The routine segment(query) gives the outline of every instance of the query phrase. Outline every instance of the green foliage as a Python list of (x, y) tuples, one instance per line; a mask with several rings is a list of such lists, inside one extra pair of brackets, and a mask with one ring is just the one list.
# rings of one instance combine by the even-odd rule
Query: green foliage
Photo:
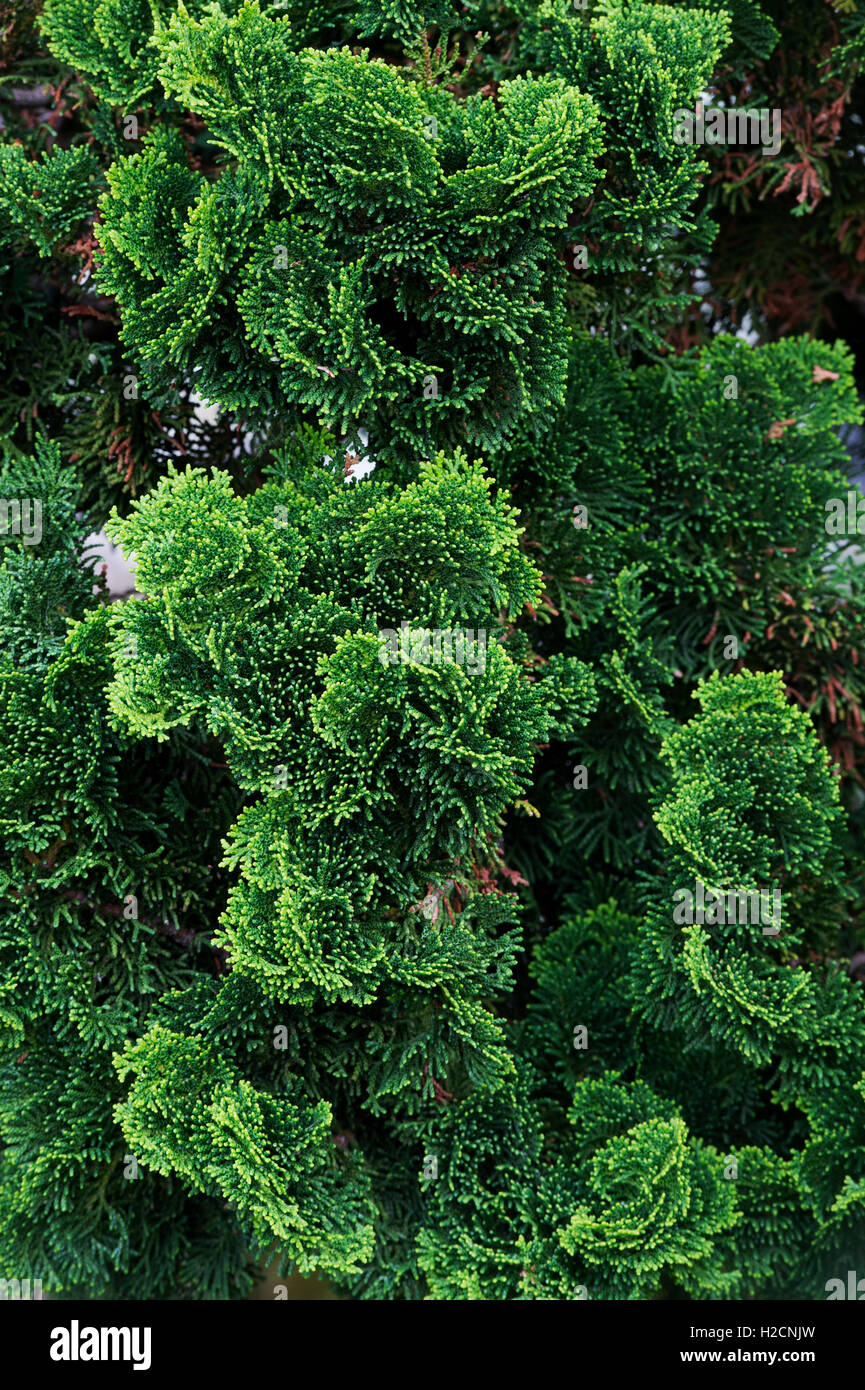
[(114, 165), (103, 205), (101, 284), (121, 305), (124, 340), (158, 386), (179, 371), (192, 374), (202, 395), (249, 417), (301, 408), (342, 432), (365, 427), (389, 448), (431, 449), (431, 442), (489, 445), (511, 429), (523, 411), (548, 414), (564, 382), (563, 274), (553, 234), (564, 227), (569, 209), (596, 181), (592, 160), (600, 150), (594, 104), (556, 77), (516, 79), (501, 90), (499, 108), (476, 98), (461, 106), (440, 92), (432, 105), (392, 67), (345, 50), (295, 52), (290, 24), (245, 3), (235, 20), (212, 11), (199, 23), (178, 13), (158, 41), (165, 89), (200, 117), (233, 164), (213, 183), (187, 167), (180, 141), (161, 128), (149, 136), (142, 154)]
[(30, 161), (21, 145), (9, 145), (0, 148), (0, 236), (6, 239), (18, 232), (26, 241), (32, 241), (43, 255), (48, 255), (59, 240), (69, 236), (91, 210), (98, 191), (99, 167), (94, 155), (86, 149), (61, 150), (38, 161)]
[[(504, 809), (524, 789), (531, 770), (531, 744), (554, 725), (544, 681), (528, 682), (497, 638), (497, 610), (514, 613), (536, 594), (537, 574), (519, 550), (513, 512), (477, 467), (439, 455), (402, 492), (385, 482), (346, 483), (327, 467), (310, 474), (285, 463), (280, 482), (269, 482), (247, 499), (235, 495), (225, 474), (171, 473), (112, 533), (136, 558), (145, 600), (124, 606), (115, 645), (117, 671), (109, 696), (114, 713), (131, 732), (165, 739), (171, 728), (202, 719), (221, 740), (240, 787), (263, 797), (248, 804), (229, 839), (226, 866), (241, 871), (222, 923), (235, 970), (284, 1003), (373, 1002), (386, 979), (405, 990), (442, 991), (440, 1028), (472, 1068), (496, 1068), (496, 1029), (471, 996), (507, 979), (514, 935), (496, 940), (495, 926), (510, 915), (508, 900), (472, 887), (473, 866), (485, 860)], [(593, 682), (578, 663), (571, 663), (568, 695), (589, 705)], [(464, 893), (463, 910), (443, 932), (438, 915), (453, 917), (449, 897)], [(388, 642), (405, 628), (411, 638), (398, 651)]]
[[(670, 769), (672, 788), (657, 812), (657, 824), (669, 848), (662, 878), (648, 886), (647, 928), (639, 947), (640, 1009), (656, 1023), (672, 1017), (699, 1036), (710, 1034), (738, 1048), (754, 1064), (764, 1064), (780, 1052), (782, 1077), (813, 1080), (841, 1062), (845, 1042), (860, 1036), (863, 1024), (860, 992), (836, 966), (816, 970), (807, 958), (837, 933), (840, 914), (840, 858), (834, 844), (841, 817), (837, 788), (805, 714), (786, 703), (779, 674), (743, 674), (724, 681), (716, 676), (698, 691), (702, 712), (665, 741), (662, 754)], [(696, 894), (698, 882), (718, 894), (766, 894), (758, 914), (738, 903), (684, 918), (680, 890)]]
[(121, 1081), (129, 1072), (136, 1078), (127, 1099), (115, 1109), (116, 1118), (141, 1161), (158, 1173), (178, 1175), (188, 1190), (224, 1196), (261, 1245), (274, 1241), (308, 1273), (319, 1265), (327, 1272), (353, 1272), (358, 1262), (371, 1254), (371, 1232), (362, 1180), (345, 1181), (332, 1158), (329, 1106), (322, 1102), (310, 1107), (301, 1097), (260, 1093), (216, 1056), (212, 1042), (194, 1037), (182, 1037), (157, 1023), (140, 1039), (128, 1045), (116, 1064)]
[[(179, 5), (176, 0), (46, 0), (42, 18), (42, 29), (53, 52), (81, 74), (102, 101), (125, 110), (133, 110), (141, 104), (160, 99), (158, 37), (179, 9), (197, 19), (208, 9), (207, 0), (189, 0), (189, 4)], [(287, 17), (310, 7), (291, 4), (287, 6), (276, 4), (269, 7), (284, 11)], [(227, 0), (221, 7), (226, 14), (235, 13), (240, 6), (237, 0)]]
[(674, 1106), (658, 1098), (642, 1083), (624, 1084), (613, 1071), (605, 1077), (578, 1083), (562, 1127), (544, 1140), (540, 1111), (526, 1082), (504, 1096), (480, 1097), (451, 1112), (438, 1128), (436, 1140), (445, 1151), (446, 1170), (434, 1185), (427, 1223), (419, 1235), (420, 1257), (434, 1298), (530, 1299), (633, 1298), (653, 1296), (662, 1280), (685, 1291), (722, 1296), (733, 1288), (736, 1276), (724, 1271), (724, 1235), (737, 1219), (732, 1185), (724, 1181), (720, 1157), (691, 1138)]
[(25, 13), (18, 7), (14, 23), (0, 25), (4, 68), (0, 80), (0, 116), (5, 139), (0, 148), (0, 440), (2, 456), (24, 463), (32, 454), (41, 433), (47, 433), (76, 464), (80, 506), (103, 520), (114, 503), (124, 506), (164, 470), (168, 459), (207, 457), (208, 462), (234, 462), (261, 446), (260, 435), (249, 433), (242, 448), (226, 420), (209, 421), (196, 414), (191, 383), (179, 383), (170, 403), (155, 411), (137, 371), (120, 348), (112, 303), (94, 292), (92, 281), (96, 201), (105, 184), (104, 167), (123, 140), (105, 108), (94, 108), (80, 85), (41, 49)]
[[(154, 999), (211, 964), (205, 945), (214, 875), (210, 867), (233, 800), (223, 778), (209, 769), (207, 746), (200, 738), (175, 738), (168, 757), (158, 749), (144, 753), (129, 776), (130, 741), (110, 730), (104, 689), (108, 674), (108, 610), (97, 595), (83, 544), (87, 531), (75, 512), (77, 481), (54, 447), (40, 443), (36, 458), (2, 473), (2, 493), (40, 508), (41, 541), (5, 536), (0, 592), (4, 644), (0, 672), (0, 816), (4, 844), (0, 876), (0, 935), (4, 1154), (2, 1164), (5, 1259), (58, 1287), (82, 1286), (100, 1294), (116, 1291), (133, 1266), (140, 1291), (168, 1297), (179, 1279), (191, 1292), (248, 1287), (242, 1248), (232, 1251), (228, 1233), (204, 1235), (217, 1209), (200, 1204), (189, 1209), (177, 1183), (158, 1188), (142, 1183), (165, 1217), (154, 1223), (118, 1167), (127, 1147), (111, 1116), (110, 1050), (140, 1028)], [(181, 1269), (199, 1241), (215, 1238), (227, 1262), (195, 1279)], [(53, 1138), (46, 1131), (46, 1117), (63, 1118)]]
[[(88, 1299), (244, 1298), (263, 1264), (324, 1274), (341, 1295), (372, 1300), (817, 1299), (864, 1261), (863, 588), (857, 529), (833, 534), (827, 515), (857, 513), (846, 446), (861, 422), (855, 359), (862, 288), (861, 6), (761, 0), (604, 0), (584, 10), (566, 0), (273, 0), (49, 0), (0, 10), (0, 1271)], [(698, 101), (782, 110), (779, 152), (675, 144), (674, 114)], [(108, 594), (89, 538), (105, 529), (135, 569), (131, 594)], [(786, 335), (835, 316), (830, 341)]]
[(715, 229), (705, 210), (695, 208), (701, 162), (698, 149), (674, 143), (674, 112), (692, 108), (710, 79), (731, 36), (726, 10), (708, 6), (697, 9), (621, 0), (610, 0), (582, 12), (566, 0), (547, 0), (527, 7), (526, 41), (533, 61), (593, 96), (601, 113), (605, 176), (573, 238), (586, 251), (592, 301), (580, 318), (593, 323), (622, 350), (638, 345), (650, 355), (658, 354), (669, 320), (687, 301), (686, 269), (696, 268), (711, 246)]
[[(780, 149), (756, 161), (749, 150), (724, 151), (707, 171), (705, 201), (720, 226), (707, 276), (712, 285), (713, 318), (721, 328), (741, 323), (746, 315), (763, 340), (792, 332), (837, 333), (847, 316), (845, 303), (862, 292), (865, 194), (862, 166), (855, 153), (860, 142), (860, 115), (865, 88), (862, 61), (865, 50), (865, 12), (856, 0), (813, 6), (802, 0), (762, 0), (760, 9), (784, 37), (762, 61), (747, 63), (748, 101), (782, 113)], [(713, 85), (717, 102), (741, 101), (742, 69), (719, 72)], [(855, 338), (855, 318), (845, 332)]]
[(224, 1221), (222, 1204), (208, 1197), (191, 1197), (178, 1182), (137, 1167), (111, 1117), (111, 1103), (119, 1088), (106, 1053), (90, 1053), (84, 1069), (77, 1049), (61, 1050), (47, 1029), (26, 1054), (3, 1066), (0, 1106), (5, 1145), (0, 1164), (0, 1207), (3, 1213), (3, 1268), (22, 1271), (20, 1277), (41, 1278), (46, 1286), (83, 1297), (121, 1297), (133, 1286), (143, 1297), (224, 1299), (244, 1295), (252, 1285), (252, 1273), (239, 1230)]
[[(826, 746), (837, 745), (842, 710), (853, 731), (847, 698), (830, 683), (837, 678), (855, 703), (858, 678), (854, 649), (862, 580), (851, 556), (832, 545), (826, 531), (827, 501), (847, 494), (839, 423), (860, 416), (846, 348), (792, 339), (758, 348), (724, 337), (681, 363), (670, 391), (660, 365), (625, 370), (606, 345), (577, 334), (572, 346), (567, 402), (550, 430), (525, 435), (503, 458), (500, 469), (529, 515), (528, 533), (546, 572), (541, 651), (577, 654), (593, 668), (599, 701), (590, 719), (566, 731), (566, 747), (540, 766), (535, 803), (543, 814), (536, 833), (515, 833), (512, 856), (527, 877), (553, 881), (560, 897), (583, 882), (587, 870), (631, 872), (661, 850), (650, 809), (665, 784), (659, 749), (664, 734), (688, 715), (688, 697), (699, 679), (740, 671), (744, 663), (764, 671), (783, 667), (789, 689), (818, 715)], [(838, 756), (848, 775), (854, 770), (854, 734), (844, 729)]]

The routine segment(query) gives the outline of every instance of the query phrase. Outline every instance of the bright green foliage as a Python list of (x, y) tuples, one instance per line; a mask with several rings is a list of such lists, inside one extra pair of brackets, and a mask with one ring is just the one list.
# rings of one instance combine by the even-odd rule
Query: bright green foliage
[[(86, 80), (100, 99), (124, 110), (164, 100), (160, 80), (159, 38), (173, 17), (181, 11), (198, 20), (210, 9), (209, 0), (98, 0), (45, 0), (42, 27), (53, 52), (76, 69)], [(461, 5), (462, 19), (450, 0), (338, 0), (261, 0), (261, 10), (289, 23), (293, 47), (326, 46), (340, 39), (394, 37), (404, 43), (414, 42), (425, 29), (453, 30), (458, 24), (471, 25), (471, 12), (486, 8), (475, 0)], [(225, 15), (237, 15), (243, 0), (221, 0), (219, 7)]]
[(600, 109), (603, 133), (605, 177), (573, 241), (584, 246), (593, 298), (589, 316), (619, 346), (637, 343), (652, 353), (662, 346), (662, 334), (682, 298), (681, 278), (686, 267), (696, 267), (711, 245), (715, 229), (705, 210), (695, 208), (701, 162), (699, 149), (674, 143), (675, 111), (694, 108), (731, 37), (726, 10), (708, 6), (695, 9), (630, 0), (609, 0), (581, 11), (568, 0), (545, 0), (539, 5), (527, 4), (526, 42), (533, 62), (593, 96)]
[(81, 72), (103, 100), (115, 105), (133, 107), (152, 92), (156, 77), (156, 59), (151, 43), (154, 25), (161, 12), (174, 9), (174, 5), (161, 5), (150, 0), (48, 0), (43, 12), (42, 27), (47, 39), (58, 56)]
[[(101, 100), (124, 110), (133, 110), (141, 104), (159, 99), (159, 56), (156, 38), (180, 8), (195, 19), (207, 10), (207, 0), (192, 0), (181, 6), (174, 0), (46, 0), (41, 26), (53, 52), (80, 72)], [(296, 14), (316, 8), (294, 4), (269, 6), (265, 7), (280, 10), (294, 21)], [(227, 0), (221, 7), (226, 14), (236, 13), (240, 0)]]
[(354, 1272), (357, 1262), (371, 1255), (372, 1237), (363, 1182), (346, 1183), (331, 1157), (330, 1109), (324, 1101), (310, 1107), (300, 1095), (272, 1095), (255, 1089), (217, 1056), (214, 1041), (180, 1036), (157, 1022), (142, 1039), (128, 1045), (117, 1064), (121, 1081), (130, 1072), (136, 1080), (127, 1099), (114, 1112), (137, 1156), (148, 1167), (169, 1176), (176, 1172), (188, 1190), (222, 1194), (263, 1246), (274, 1241), (307, 1272), (320, 1265), (327, 1271)]
[[(226, 474), (172, 473), (112, 531), (137, 560), (137, 580), (147, 597), (114, 610), (116, 675), (109, 696), (116, 718), (134, 734), (167, 739), (172, 728), (204, 723), (220, 738), (239, 786), (254, 796), (228, 837), (226, 866), (237, 874), (217, 938), (232, 960), (232, 1027), (251, 1028), (249, 1009), (310, 1026), (312, 1011), (350, 1004), (367, 1068), (364, 1109), (405, 1121), (434, 1087), (502, 1081), (514, 1068), (486, 998), (508, 988), (518, 941), (511, 927), (515, 901), (495, 886), (499, 816), (527, 785), (533, 741), (547, 737), (557, 708), (592, 704), (593, 682), (578, 662), (554, 663), (544, 678), (530, 682), (507, 653), (496, 614), (512, 615), (537, 594), (538, 575), (519, 549), (513, 511), (477, 466), (441, 455), (420, 467), (417, 482), (399, 491), (388, 482), (347, 482), (330, 467), (299, 467), (286, 458), (275, 477), (246, 499), (233, 492)], [(123, 1074), (134, 1077), (129, 1103), (117, 1111), (131, 1147), (161, 1172), (176, 1172), (196, 1190), (225, 1193), (260, 1245), (274, 1240), (306, 1269), (318, 1264), (345, 1277), (370, 1253), (366, 1235), (331, 1249), (341, 1216), (320, 1217), (327, 1194), (305, 1126), (314, 1124), (319, 1150), (327, 1106), (308, 1119), (291, 1104), (299, 1083), (282, 1074), (278, 1097), (256, 1089), (201, 1045), (156, 1024), (124, 1055)], [(296, 1130), (309, 1154), (310, 1180), (287, 1210), (271, 1163), (252, 1156), (280, 1150)], [(212, 1011), (190, 999), (192, 1027), (213, 1032)], [(189, 1094), (188, 1111), (175, 1115), (174, 1097)], [(406, 647), (391, 648), (387, 633), (400, 638), (406, 623)]]
[(433, 1297), (499, 1299), (641, 1298), (653, 1295), (662, 1280), (688, 1292), (726, 1294), (735, 1285), (735, 1275), (724, 1271), (724, 1235), (737, 1219), (732, 1185), (724, 1181), (720, 1156), (692, 1139), (673, 1105), (658, 1098), (640, 1081), (626, 1086), (615, 1072), (577, 1084), (564, 1126), (544, 1141), (541, 1113), (525, 1082), (507, 1093), (465, 1102), (439, 1125), (435, 1140), (445, 1151), (446, 1172), (433, 1186), (428, 1218), (419, 1238), (420, 1257)]
[[(836, 785), (805, 715), (785, 701), (779, 674), (742, 675), (723, 681), (716, 676), (697, 692), (703, 712), (667, 739), (662, 752), (671, 772), (671, 790), (657, 811), (657, 824), (669, 847), (662, 877), (647, 885), (648, 909), (637, 974), (642, 1012), (657, 1023), (672, 1019), (698, 1037), (715, 1037), (741, 1050), (748, 1060), (761, 1065), (780, 1053), (782, 1077), (812, 1080), (840, 1063), (845, 1047), (865, 1036), (860, 992), (837, 967), (815, 971), (807, 955), (831, 940), (840, 918), (840, 858), (833, 846), (841, 818)], [(680, 890), (696, 894), (698, 882), (716, 893), (767, 894), (760, 910), (726, 902), (720, 911), (706, 905), (704, 923), (695, 903), (693, 922), (686, 922)]]
[(235, 20), (213, 11), (199, 24), (179, 13), (158, 41), (166, 90), (201, 117), (233, 163), (215, 183), (188, 169), (180, 142), (159, 129), (150, 136), (141, 155), (114, 165), (103, 207), (101, 285), (119, 299), (125, 341), (156, 384), (179, 371), (192, 374), (202, 396), (252, 417), (300, 406), (342, 432), (367, 427), (373, 440), (427, 450), (432, 441), (490, 445), (510, 429), (523, 411), (547, 414), (563, 390), (566, 352), (563, 312), (564, 275), (554, 240), (576, 199), (589, 193), (597, 177), (592, 160), (600, 150), (594, 103), (553, 76), (516, 80), (501, 89), (499, 107), (475, 98), (462, 107), (440, 92), (432, 105), (391, 67), (345, 50), (296, 53), (289, 22), (266, 17), (246, 3)]
[[(852, 0), (814, 12), (798, 0), (602, 0), (584, 9), (566, 0), (275, 0), (45, 0), (41, 40), (31, 3), (11, 17), (0, 0), (0, 1233), (0, 1274), (95, 1298), (240, 1298), (262, 1264), (323, 1273), (337, 1293), (373, 1300), (816, 1299), (865, 1261), (864, 823), (865, 575), (852, 535), (826, 527), (848, 499), (846, 433), (862, 421), (849, 325), (861, 298), (861, 179), (856, 160), (862, 17)], [(780, 153), (676, 145), (674, 114), (700, 100), (783, 108)], [(85, 538), (105, 526), (135, 565), (135, 594), (111, 603)], [(833, 342), (783, 336), (833, 307)], [(757, 343), (736, 335), (747, 307)]]
[(614, 1072), (599, 1081), (584, 1081), (576, 1090), (567, 1118), (574, 1129), (572, 1156), (560, 1157), (538, 1202), (551, 1222), (569, 1216), (557, 1239), (596, 1297), (645, 1297), (655, 1291), (665, 1277), (690, 1293), (717, 1295), (729, 1292), (735, 1280), (722, 1269), (717, 1235), (734, 1224), (734, 1197), (723, 1177), (719, 1156), (692, 1139), (673, 1105), (660, 1100), (639, 1082), (622, 1088)]
[[(658, 826), (671, 847), (663, 879), (650, 887), (646, 932), (630, 971), (637, 1012), (656, 1021), (670, 1020), (699, 1049), (722, 1039), (752, 1067), (774, 1062), (779, 1096), (797, 1101), (816, 1131), (798, 1168), (786, 1179), (783, 1168), (770, 1183), (751, 1181), (748, 1222), (762, 1232), (758, 1239), (746, 1225), (744, 1239), (764, 1249), (751, 1274), (780, 1278), (782, 1269), (798, 1262), (798, 1278), (813, 1270), (812, 1291), (861, 1240), (861, 1145), (848, 1133), (831, 1132), (850, 1105), (841, 1101), (851, 1056), (860, 1055), (865, 1036), (861, 989), (829, 954), (837, 936), (839, 864), (833, 845), (840, 816), (835, 785), (804, 715), (784, 702), (778, 677), (742, 675), (728, 681), (713, 680), (699, 692), (703, 712), (668, 740), (663, 753), (671, 766), (672, 791), (658, 811)], [(704, 923), (676, 925), (670, 906), (670, 891), (697, 881), (717, 889), (777, 888), (779, 911), (767, 936), (763, 918), (715, 921), (707, 905)], [(799, 1247), (784, 1254), (791, 1207), (806, 1209), (797, 1222)], [(789, 1190), (794, 1177), (799, 1179), (797, 1197)], [(787, 1215), (775, 1216), (774, 1200)], [(747, 1170), (742, 1192), (750, 1190)], [(761, 1166), (777, 1162), (767, 1155)]]
[[(265, 795), (247, 806), (229, 840), (227, 865), (241, 874), (230, 898), (222, 932), (237, 972), (252, 977), (275, 1001), (372, 1003), (385, 979), (407, 991), (443, 989), (441, 1029), (453, 1033), (470, 1066), (495, 1067), (495, 1028), (472, 1001), (490, 970), (505, 976), (514, 940), (493, 933), (508, 904), (471, 890), (472, 862), (495, 837), (501, 812), (524, 789), (531, 769), (531, 739), (543, 738), (553, 723), (547, 701), (590, 702), (593, 685), (578, 663), (555, 668), (546, 681), (529, 684), (497, 639), (495, 612), (513, 613), (536, 594), (537, 574), (519, 551), (512, 511), (476, 467), (438, 455), (402, 493), (375, 481), (347, 485), (331, 470), (287, 473), (246, 499), (234, 495), (226, 475), (171, 474), (113, 533), (138, 559), (138, 580), (148, 598), (124, 607), (111, 707), (134, 732), (164, 738), (170, 728), (203, 718), (222, 742), (241, 788)], [(448, 930), (432, 929), (457, 883), (467, 904)], [(381, 636), (404, 625), (412, 635), (402, 656)], [(435, 633), (465, 633), (463, 650), (434, 644)]]

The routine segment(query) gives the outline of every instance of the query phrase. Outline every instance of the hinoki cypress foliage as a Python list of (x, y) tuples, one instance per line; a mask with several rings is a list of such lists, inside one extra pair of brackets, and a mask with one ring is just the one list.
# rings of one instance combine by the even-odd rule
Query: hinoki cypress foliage
[[(265, 1265), (321, 1277), (345, 1297), (384, 1300), (826, 1299), (865, 1265), (865, 878), (862, 873), (865, 516), (843, 440), (860, 423), (855, 334), (843, 341), (837, 295), (858, 285), (854, 93), (862, 28), (855, 5), (826, 6), (812, 34), (801, 10), (766, 1), (532, 0), (283, 0), (44, 0), (0, 24), (0, 355), (0, 1279), (36, 1279), (59, 1297), (223, 1300), (247, 1297)], [(676, 121), (710, 106), (783, 108), (780, 147), (680, 143)], [(134, 567), (134, 592), (111, 594), (96, 556), (103, 531)], [(776, 275), (793, 267), (811, 315), (790, 320)]]
[(555, 243), (576, 200), (590, 193), (598, 177), (592, 161), (601, 148), (595, 103), (552, 74), (502, 83), (498, 105), (475, 98), (458, 105), (439, 86), (433, 100), (386, 64), (346, 50), (296, 51), (291, 22), (267, 17), (246, 3), (235, 20), (211, 11), (197, 24), (181, 12), (159, 36), (160, 76), (166, 92), (198, 115), (232, 164), (212, 183), (187, 168), (180, 142), (158, 129), (147, 138), (142, 154), (113, 168), (104, 209), (102, 283), (120, 304), (125, 342), (151, 373), (193, 373), (202, 396), (251, 417), (299, 406), (342, 431), (373, 428), (374, 438), (428, 449), (433, 441), (492, 445), (524, 411), (548, 413), (563, 385), (566, 348), (563, 313), (564, 269)]

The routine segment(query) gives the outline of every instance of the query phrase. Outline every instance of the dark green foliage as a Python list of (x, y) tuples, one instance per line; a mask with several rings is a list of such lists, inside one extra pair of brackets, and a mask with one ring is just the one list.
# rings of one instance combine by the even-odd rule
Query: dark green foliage
[[(865, 54), (865, 12), (859, 0), (845, 0), (813, 6), (805, 0), (764, 0), (760, 7), (784, 37), (761, 61), (749, 64), (747, 103), (783, 111), (781, 149), (757, 160), (749, 150), (709, 152), (705, 200), (720, 228), (708, 273), (715, 321), (724, 327), (741, 324), (746, 312), (763, 338), (804, 331), (836, 334), (849, 313), (845, 303), (862, 293), (865, 252), (865, 181), (858, 152), (865, 82), (862, 61)], [(718, 101), (743, 103), (743, 72), (720, 70), (714, 83)]]
[(13, 242), (17, 232), (25, 242), (31, 240), (43, 255), (49, 254), (59, 240), (67, 238), (90, 211), (98, 191), (99, 166), (93, 154), (84, 148), (61, 150), (41, 160), (29, 160), (22, 146), (11, 145), (0, 148), (0, 236)]
[[(5, 537), (0, 593), (4, 646), (0, 674), (0, 808), (4, 845), (0, 875), (3, 1039), (2, 1062), (5, 1149), (2, 1180), (9, 1244), (4, 1257), (56, 1287), (80, 1286), (108, 1294), (134, 1265), (139, 1289), (166, 1296), (192, 1276), (180, 1272), (207, 1224), (204, 1206), (191, 1210), (176, 1183), (153, 1197), (166, 1219), (154, 1225), (121, 1168), (128, 1147), (111, 1117), (111, 1049), (140, 1028), (155, 997), (212, 967), (206, 940), (220, 834), (234, 799), (200, 738), (176, 737), (167, 758), (158, 748), (143, 753), (130, 776), (130, 741), (110, 730), (105, 696), (109, 610), (93, 597), (94, 575), (79, 559), (86, 530), (75, 518), (76, 479), (54, 448), (41, 444), (36, 459), (1, 475), (3, 493), (41, 505), (40, 543)], [(241, 1249), (229, 1255), (227, 1264), (189, 1283), (189, 1293), (248, 1286)], [(66, 1116), (53, 1137), (45, 1132), (45, 1116)]]
[(0, 113), (9, 143), (0, 144), (0, 440), (3, 455), (22, 461), (30, 456), (40, 432), (46, 431), (76, 463), (81, 505), (102, 520), (114, 502), (124, 506), (164, 470), (169, 459), (198, 457), (233, 463), (261, 448), (261, 434), (242, 436), (224, 419), (212, 423), (197, 416), (190, 383), (179, 384), (170, 401), (155, 411), (138, 372), (120, 347), (111, 302), (93, 291), (92, 282), (96, 201), (105, 184), (103, 162), (86, 127), (88, 117), (103, 124), (102, 137), (124, 144), (105, 111), (92, 112), (83, 93), (37, 48), (16, 64), (21, 76), (0, 82)]
[(3, 1267), (22, 1271), (21, 1277), (41, 1277), (47, 1286), (85, 1297), (130, 1297), (130, 1293), (163, 1298), (227, 1298), (243, 1296), (251, 1286), (252, 1272), (239, 1230), (225, 1222), (221, 1204), (208, 1197), (191, 1197), (177, 1181), (137, 1166), (112, 1118), (111, 1103), (120, 1090), (105, 1052), (89, 1053), (84, 1070), (78, 1050), (62, 1051), (49, 1031), (29, 1040), (34, 1049), (4, 1068), (0, 1105), (6, 1148), (0, 1170), (0, 1199), (4, 1220)]
[[(567, 403), (551, 430), (524, 439), (504, 456), (501, 469), (529, 514), (528, 533), (547, 574), (544, 603), (538, 610), (542, 653), (563, 650), (590, 662), (599, 700), (590, 720), (569, 730), (566, 749), (551, 750), (541, 763), (534, 798), (543, 816), (536, 835), (521, 824), (510, 853), (528, 878), (553, 880), (561, 897), (595, 868), (629, 872), (660, 849), (651, 814), (652, 797), (664, 786), (659, 743), (674, 721), (688, 718), (688, 696), (697, 680), (749, 666), (771, 670), (783, 665), (789, 689), (818, 715), (825, 743), (836, 748), (848, 774), (855, 770), (856, 728), (850, 705), (858, 688), (857, 657), (842, 655), (855, 644), (862, 589), (859, 568), (835, 542), (833, 568), (827, 573), (827, 500), (847, 496), (838, 424), (859, 414), (845, 349), (791, 339), (757, 349), (724, 337), (680, 365), (671, 391), (660, 366), (625, 370), (606, 346), (578, 335), (572, 347)], [(835, 673), (852, 700), (825, 682)]]
[[(863, 573), (845, 438), (855, 440), (863, 220), (856, 106), (861, 86), (861, 0), (814, 7), (771, 0), (605, 0), (584, 9), (566, 0), (50, 1), (0, 11), (0, 1272), (89, 1298), (242, 1299), (263, 1265), (321, 1274), (356, 1300), (821, 1299), (865, 1261)], [(780, 150), (677, 145), (675, 114), (707, 101), (783, 108)], [(88, 538), (104, 529), (135, 567), (133, 593), (108, 595)], [(827, 324), (833, 341), (783, 335), (791, 327)]]
[[(602, 1067), (624, 1067), (632, 1061), (631, 1015), (632, 1005), (628, 975), (628, 957), (639, 925), (637, 919), (622, 911), (614, 901), (586, 913), (573, 913), (535, 951), (530, 970), (534, 985), (521, 1035), (521, 1050), (530, 1057), (539, 1074), (554, 1084), (561, 1100), (560, 1086), (569, 1093), (578, 1080)], [(587, 1051), (577, 1046), (575, 1029), (586, 1028), (591, 1045)]]

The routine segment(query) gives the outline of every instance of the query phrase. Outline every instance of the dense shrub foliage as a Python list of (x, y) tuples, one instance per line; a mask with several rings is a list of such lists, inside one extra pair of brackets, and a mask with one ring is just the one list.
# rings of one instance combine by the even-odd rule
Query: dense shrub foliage
[[(857, 380), (865, 238), (861, 129), (862, 1), (652, 0), (313, 0), (33, 0), (0, 13), (0, 1278), (41, 1278), (47, 1291), (98, 1298), (242, 1299), (272, 1258), (356, 1299), (816, 1299), (865, 1263), (865, 878), (862, 871), (865, 663), (860, 501), (844, 442), (862, 421)], [(91, 538), (104, 530), (135, 568), (134, 593), (110, 593)], [(705, 130), (718, 111), (717, 140), (682, 142), (682, 112)]]

